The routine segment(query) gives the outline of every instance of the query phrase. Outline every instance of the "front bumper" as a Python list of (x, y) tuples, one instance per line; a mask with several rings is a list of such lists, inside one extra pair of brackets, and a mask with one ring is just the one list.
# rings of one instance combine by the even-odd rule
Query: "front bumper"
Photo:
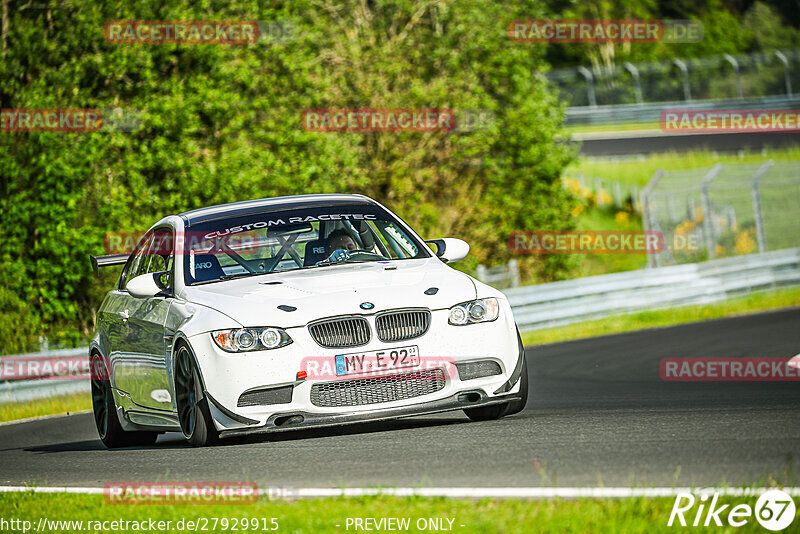
[(255, 433), (264, 433), (329, 427), (368, 422), (383, 421), (408, 417), (419, 416), (468, 408), (501, 404), (518, 399), (519, 395), (513, 394), (491, 397), (487, 396), (483, 389), (462, 391), (446, 398), (415, 405), (385, 408), (345, 413), (312, 413), (296, 411), (277, 413), (269, 417), (266, 424), (220, 431), (220, 435), (225, 437), (243, 435)]
[[(442, 310), (432, 311), (430, 330), (422, 337), (395, 343), (383, 343), (374, 338), (366, 345), (353, 349), (327, 349), (317, 346), (305, 327), (287, 329), (294, 343), (280, 349), (234, 354), (223, 352), (214, 344), (209, 333), (193, 336), (189, 339), (198, 361), (212, 416), (219, 431), (225, 435), (345, 424), (371, 420), (391, 419), (500, 403), (515, 399), (519, 388), (518, 374), (520, 353), (516, 328), (509, 308), (503, 309), (497, 321), (466, 326), (452, 326), (447, 324), (448, 311)], [(385, 402), (352, 406), (321, 407), (311, 403), (311, 390), (314, 383), (335, 381), (346, 377), (298, 381), (295, 377), (309, 358), (333, 361), (336, 355), (361, 351), (387, 350), (407, 345), (417, 345), (422, 358), (446, 358), (454, 363), (491, 359), (500, 365), (500, 374), (462, 381), (453, 368), (447, 374), (444, 387), (433, 393)], [(276, 386), (292, 386), (291, 402), (256, 406), (238, 406), (239, 397), (250, 390)], [(373, 328), (373, 317), (365, 314)]]

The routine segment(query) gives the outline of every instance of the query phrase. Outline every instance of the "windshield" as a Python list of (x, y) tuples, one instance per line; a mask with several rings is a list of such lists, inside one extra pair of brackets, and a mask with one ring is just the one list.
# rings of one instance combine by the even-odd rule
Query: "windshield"
[(186, 233), (185, 276), (187, 285), (213, 282), (235, 278), (302, 269), (322, 268), (337, 264), (384, 261), (428, 257), (429, 255), (416, 237), (407, 232), (397, 220), (378, 206), (354, 205), (291, 210), (220, 219), (190, 227)]

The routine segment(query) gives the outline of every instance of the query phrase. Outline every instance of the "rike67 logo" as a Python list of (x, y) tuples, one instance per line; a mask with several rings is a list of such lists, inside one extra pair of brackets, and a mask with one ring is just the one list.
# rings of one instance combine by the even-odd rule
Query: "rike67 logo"
[(672, 526), (708, 527), (712, 526), (722, 527), (726, 525), (734, 527), (740, 527), (751, 522), (753, 518), (764, 528), (773, 531), (781, 531), (787, 528), (794, 520), (796, 511), (794, 501), (789, 494), (780, 490), (774, 489), (763, 492), (752, 508), (749, 504), (723, 504), (720, 500), (720, 495), (717, 491), (711, 495), (707, 493), (700, 495), (698, 499), (691, 493), (681, 492), (677, 494), (667, 525)]

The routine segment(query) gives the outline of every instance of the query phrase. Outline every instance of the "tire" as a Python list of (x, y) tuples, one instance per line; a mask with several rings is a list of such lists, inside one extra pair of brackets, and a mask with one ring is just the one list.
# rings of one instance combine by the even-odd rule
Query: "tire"
[(180, 425), (185, 438), (192, 446), (200, 447), (216, 443), (219, 439), (219, 434), (211, 417), (207, 400), (204, 396), (202, 384), (193, 355), (187, 345), (181, 343), (176, 351), (175, 368), (175, 382), (176, 400)]
[(466, 409), (463, 410), (469, 419), (473, 421), (485, 421), (498, 419), (504, 416), (509, 407), (509, 403), (481, 407)]
[(521, 357), (523, 358), (520, 379), (520, 387), (519, 394), (521, 398), (504, 404), (496, 405), (467, 409), (463, 410), (467, 417), (473, 421), (480, 421), (495, 420), (505, 416), (513, 415), (522, 411), (527, 403), (528, 393), (528, 378), (527, 363), (524, 353), (524, 349), (519, 331), (517, 331)]
[(94, 418), (100, 439), (108, 449), (135, 446), (148, 446), (154, 444), (159, 432), (145, 431), (125, 431), (118, 420), (116, 407), (110, 382), (110, 375), (102, 357), (98, 353), (93, 353), (90, 360), (90, 366), (92, 375), (91, 382), (91, 387)]

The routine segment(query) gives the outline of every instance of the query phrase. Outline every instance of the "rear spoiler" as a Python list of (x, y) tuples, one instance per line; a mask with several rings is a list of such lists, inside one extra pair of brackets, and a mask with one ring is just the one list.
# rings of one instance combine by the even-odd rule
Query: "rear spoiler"
[(90, 258), (95, 275), (99, 277), (99, 268), (102, 267), (117, 265), (124, 265), (127, 261), (130, 255), (131, 254), (111, 254), (113, 255), (96, 256), (90, 255)]

